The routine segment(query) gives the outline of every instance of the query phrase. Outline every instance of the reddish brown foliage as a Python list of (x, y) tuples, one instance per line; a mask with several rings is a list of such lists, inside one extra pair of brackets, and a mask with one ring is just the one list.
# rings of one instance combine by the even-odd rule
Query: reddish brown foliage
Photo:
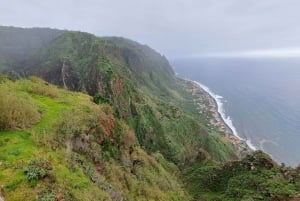
[(104, 115), (100, 116), (99, 121), (99, 123), (103, 128), (105, 132), (106, 137), (111, 137), (113, 133), (113, 131), (116, 125), (115, 119), (114, 119), (113, 115), (109, 114)]

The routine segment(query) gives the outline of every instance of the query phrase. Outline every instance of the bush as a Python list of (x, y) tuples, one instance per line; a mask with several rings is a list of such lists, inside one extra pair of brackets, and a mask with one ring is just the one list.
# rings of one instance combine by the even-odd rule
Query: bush
[(38, 198), (37, 201), (56, 201), (57, 200), (56, 197), (55, 193), (51, 192), (50, 192), (48, 193), (47, 193)]
[(104, 97), (98, 93), (96, 93), (93, 97), (93, 102), (97, 104), (103, 104), (104, 103), (112, 105), (110, 104), (112, 104), (110, 99)]
[(28, 180), (30, 181), (35, 180), (39, 180), (44, 178), (48, 176), (49, 174), (49, 172), (52, 168), (49, 162), (43, 159), (38, 159), (30, 161), (28, 165), (24, 167), (24, 173), (25, 173)]
[(30, 97), (19, 97), (8, 92), (0, 88), (0, 129), (3, 130), (21, 130), (29, 127), (35, 124), (40, 120), (41, 116), (42, 115), (38, 112), (38, 108), (33, 104), (33, 102)]
[(32, 81), (32, 85), (28, 90), (28, 92), (39, 95), (46, 96), (52, 98), (57, 98), (58, 96), (58, 91), (56, 87), (52, 85), (51, 85), (43, 80), (37, 77), (32, 76), (28, 78), (30, 79), (28, 80)]

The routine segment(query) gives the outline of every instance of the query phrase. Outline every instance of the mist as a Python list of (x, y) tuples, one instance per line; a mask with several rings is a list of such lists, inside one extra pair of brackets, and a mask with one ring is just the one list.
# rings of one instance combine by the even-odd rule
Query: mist
[(298, 25), (300, 1), (292, 0), (283, 1), (279, 0), (247, 0), (243, 1), (233, 0), (224, 0), (220, 1), (214, 0), (195, 0), (185, 1), (181, 0), (147, 1), (130, 0), (126, 1), (107, 0), (88, 0), (84, 1), (66, 0), (47, 0), (43, 1), (33, 0), (12, 0), (1, 2), (0, 24), (8, 26), (33, 27), (47, 27), (72, 30), (78, 30), (92, 33), (99, 36), (123, 36), (148, 45), (170, 58), (177, 58), (208, 55), (222, 55), (229, 53), (238, 55), (242, 52), (265, 51), (272, 49), (294, 49), (300, 47), (300, 29)]

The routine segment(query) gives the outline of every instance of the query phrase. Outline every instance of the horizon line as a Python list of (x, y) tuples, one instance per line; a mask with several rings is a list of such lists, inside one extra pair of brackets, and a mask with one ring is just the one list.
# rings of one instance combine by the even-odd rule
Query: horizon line
[(257, 49), (241, 51), (237, 51), (217, 52), (213, 53), (197, 54), (193, 54), (188, 57), (193, 58), (296, 58), (300, 57), (300, 47), (298, 48), (287, 48)]

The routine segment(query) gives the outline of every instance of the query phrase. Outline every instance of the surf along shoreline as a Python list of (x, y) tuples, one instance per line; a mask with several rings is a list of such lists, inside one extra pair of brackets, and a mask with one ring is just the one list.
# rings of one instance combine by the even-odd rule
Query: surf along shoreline
[(192, 88), (189, 90), (195, 98), (194, 99), (194, 103), (197, 109), (200, 114), (204, 114), (205, 112), (209, 112), (213, 116), (209, 119), (209, 123), (205, 126), (212, 127), (219, 132), (224, 133), (225, 139), (232, 143), (237, 151), (241, 154), (257, 150), (256, 147), (251, 144), (251, 142), (240, 137), (237, 132), (235, 127), (233, 125), (231, 118), (228, 116), (226, 117), (222, 101), (220, 100), (224, 97), (218, 95), (213, 92), (206, 86), (196, 81), (191, 80), (184, 78), (179, 78), (192, 84)]

